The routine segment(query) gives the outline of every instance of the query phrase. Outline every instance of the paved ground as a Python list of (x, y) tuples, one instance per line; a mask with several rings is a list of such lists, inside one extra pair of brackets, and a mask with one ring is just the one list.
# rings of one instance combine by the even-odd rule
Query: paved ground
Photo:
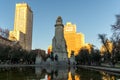
[[(101, 63), (102, 66), (107, 67), (112, 67), (112, 65), (105, 63)], [(115, 64), (114, 68), (115, 67), (116, 68), (120, 68), (120, 62), (119, 64)]]
[(81, 65), (77, 66), (79, 67), (89, 69), (93, 69), (98, 70), (107, 71), (111, 72), (120, 73), (120, 68), (115, 68), (105, 67), (95, 66), (91, 66)]

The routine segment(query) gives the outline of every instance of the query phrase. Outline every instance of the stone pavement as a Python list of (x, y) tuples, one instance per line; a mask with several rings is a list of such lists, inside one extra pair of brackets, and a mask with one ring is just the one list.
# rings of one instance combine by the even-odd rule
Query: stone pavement
[(78, 67), (89, 69), (92, 69), (105, 71), (111, 72), (120, 73), (120, 68), (114, 68), (106, 67), (94, 66), (81, 65), (78, 65)]

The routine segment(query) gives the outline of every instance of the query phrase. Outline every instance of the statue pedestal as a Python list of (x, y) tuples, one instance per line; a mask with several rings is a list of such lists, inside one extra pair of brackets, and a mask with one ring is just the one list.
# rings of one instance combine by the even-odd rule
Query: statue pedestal
[(57, 54), (58, 58), (58, 61), (63, 61), (68, 62), (68, 60), (67, 53), (54, 53), (54, 58)]
[(56, 54), (58, 57), (57, 65), (58, 64), (60, 66), (68, 66), (68, 60), (67, 53), (54, 53), (54, 57)]

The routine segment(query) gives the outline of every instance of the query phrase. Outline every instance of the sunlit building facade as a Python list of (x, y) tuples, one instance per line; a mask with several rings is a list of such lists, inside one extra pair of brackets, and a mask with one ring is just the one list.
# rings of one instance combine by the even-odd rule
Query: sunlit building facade
[(81, 47), (84, 46), (84, 42), (85, 44), (84, 39), (84, 34), (80, 33), (77, 33), (76, 30), (76, 25), (71, 23), (72, 22), (67, 22), (65, 26), (64, 24), (64, 36), (66, 41), (68, 54), (68, 58), (70, 58), (72, 50), (73, 52), (74, 50), (74, 55), (77, 55)]
[(23, 3), (19, 3), (17, 4), (16, 5), (15, 17), (14, 26), (14, 30), (12, 31), (10, 31), (9, 35), (9, 39), (13, 41), (19, 41), (19, 42), (23, 49), (30, 50), (31, 50), (32, 44), (32, 34), (33, 20), (33, 13), (31, 9), (28, 5), (29, 4)]

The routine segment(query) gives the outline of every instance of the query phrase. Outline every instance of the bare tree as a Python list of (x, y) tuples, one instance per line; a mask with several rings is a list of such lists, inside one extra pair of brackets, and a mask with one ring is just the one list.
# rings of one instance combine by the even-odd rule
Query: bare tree
[(0, 35), (5, 38), (8, 38), (9, 36), (9, 30), (8, 29), (4, 29), (0, 28)]
[(110, 54), (109, 48), (108, 39), (106, 36), (106, 34), (98, 34), (98, 36), (101, 41), (101, 42), (104, 46), (108, 54)]
[(113, 34), (111, 38), (111, 40), (113, 44), (113, 52), (112, 50), (113, 54), (112, 56), (116, 58), (114, 59), (118, 59), (115, 61), (119, 61), (120, 59), (119, 60), (120, 56), (120, 15), (116, 15), (116, 21), (114, 25), (112, 25), (112, 28), (111, 28), (113, 32)]
[(120, 33), (120, 15), (116, 15), (117, 20), (115, 24), (116, 25), (112, 25), (112, 29), (114, 32), (119, 31)]
[(6, 29), (4, 31), (4, 37), (7, 38), (9, 37), (9, 31), (10, 30)]

